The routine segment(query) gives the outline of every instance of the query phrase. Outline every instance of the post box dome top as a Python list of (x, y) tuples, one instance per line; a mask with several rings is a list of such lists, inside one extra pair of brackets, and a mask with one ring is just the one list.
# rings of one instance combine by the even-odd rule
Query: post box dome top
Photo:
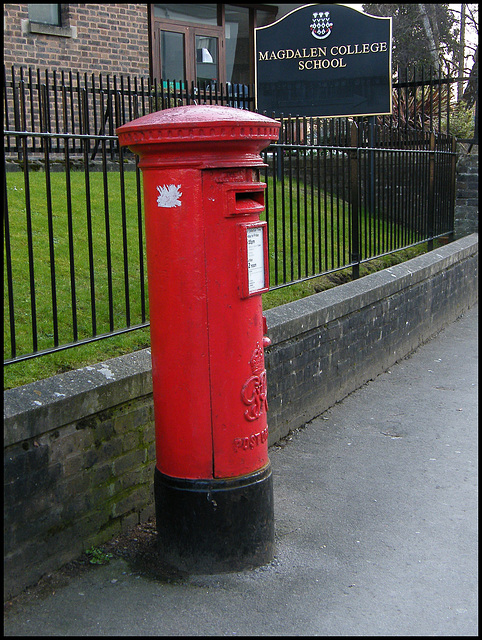
[(259, 152), (273, 141), (278, 140), (280, 123), (268, 117), (246, 110), (216, 105), (188, 105), (168, 109), (152, 113), (120, 126), (116, 131), (121, 146), (126, 146), (141, 157), (140, 167), (147, 166), (147, 157), (157, 156), (156, 164), (182, 163), (188, 154), (192, 162), (195, 158), (205, 166), (240, 165), (258, 165), (262, 163)]
[(157, 142), (187, 142), (242, 139), (262, 139), (268, 141), (277, 140), (280, 126), (278, 122), (262, 115), (245, 110), (217, 105), (188, 105), (167, 109), (146, 115), (119, 127), (116, 131), (122, 146), (145, 143), (150, 144)]

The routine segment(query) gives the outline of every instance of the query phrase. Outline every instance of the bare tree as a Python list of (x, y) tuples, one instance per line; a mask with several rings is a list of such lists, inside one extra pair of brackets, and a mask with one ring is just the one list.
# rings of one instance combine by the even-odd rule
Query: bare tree
[[(460, 20), (460, 35), (457, 64), (458, 77), (467, 79), (458, 83), (457, 100), (464, 102), (467, 107), (472, 107), (475, 103), (477, 99), (478, 87), (478, 5), (474, 4), (461, 4), (461, 11), (453, 10)], [(464, 90), (465, 81), (467, 83)]]
[(469, 79), (467, 85), (463, 94), (462, 99), (467, 105), (467, 107), (472, 107), (475, 103), (477, 99), (478, 89), (478, 45), (474, 55), (474, 63), (471, 69)]
[(393, 20), (393, 63), (402, 67), (413, 67), (419, 69), (431, 66), (444, 71), (454, 66), (454, 60), (458, 61), (459, 41), (459, 23), (458, 19), (448, 4), (372, 4), (363, 4), (363, 10), (372, 15), (391, 16)]
[(460, 31), (460, 48), (458, 60), (458, 71), (459, 81), (457, 84), (457, 98), (458, 102), (462, 97), (463, 93), (463, 80), (465, 65), (465, 24), (466, 8), (466, 4), (461, 4)]
[(418, 4), (419, 9), (422, 20), (422, 22), (429, 45), (429, 51), (431, 58), (433, 66), (438, 73), (440, 68), (439, 55), (439, 45), (440, 47), (439, 38), (437, 42), (434, 35), (435, 26), (436, 24), (434, 21), (434, 30), (432, 28), (427, 9), (427, 6), (424, 4)]

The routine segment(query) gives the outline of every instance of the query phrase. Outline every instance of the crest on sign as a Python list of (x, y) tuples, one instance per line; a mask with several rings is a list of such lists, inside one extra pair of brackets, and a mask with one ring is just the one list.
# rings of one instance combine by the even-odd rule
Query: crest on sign
[(313, 36), (317, 39), (321, 40), (326, 38), (332, 33), (333, 24), (330, 19), (330, 12), (315, 12), (312, 17), (312, 21), (310, 27), (311, 32)]

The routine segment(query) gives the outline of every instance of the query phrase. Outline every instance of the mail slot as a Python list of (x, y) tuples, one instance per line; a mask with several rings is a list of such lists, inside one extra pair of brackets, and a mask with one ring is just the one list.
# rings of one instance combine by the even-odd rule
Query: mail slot
[[(261, 214), (264, 210), (265, 206), (264, 199), (264, 190), (267, 184), (261, 183), (257, 190), (253, 190), (253, 185), (246, 185), (246, 188), (241, 188), (240, 185), (235, 188), (227, 192), (231, 195), (231, 200), (228, 204), (228, 210), (230, 213), (232, 210), (234, 214), (255, 213)], [(233, 207), (232, 200), (234, 195), (234, 205)]]
[(269, 289), (267, 224), (259, 218), (263, 211), (266, 185), (260, 180), (259, 171), (264, 164), (259, 152), (278, 137), (280, 123), (258, 114), (228, 107), (196, 105), (169, 109), (146, 116), (118, 128), (119, 141), (140, 156), (144, 192), (154, 406), (156, 429), (156, 463), (154, 487), (159, 548), (165, 561), (180, 569), (192, 572), (234, 570), (269, 562), (274, 552), (274, 527), (272, 477), (268, 453), (268, 404), (264, 349), (269, 343), (260, 295)]

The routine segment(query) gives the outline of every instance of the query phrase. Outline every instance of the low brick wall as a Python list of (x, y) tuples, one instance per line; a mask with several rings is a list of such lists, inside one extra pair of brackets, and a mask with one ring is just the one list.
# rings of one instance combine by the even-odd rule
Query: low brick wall
[[(4, 392), (5, 517), (5, 595), (6, 599), (85, 551), (153, 514), (153, 473), (155, 457), (150, 351), (144, 350)], [(267, 350), (270, 444), (317, 415), (401, 359), (473, 305), (477, 299), (478, 234), (473, 234), (415, 259), (299, 301), (266, 311), (272, 346)]]

